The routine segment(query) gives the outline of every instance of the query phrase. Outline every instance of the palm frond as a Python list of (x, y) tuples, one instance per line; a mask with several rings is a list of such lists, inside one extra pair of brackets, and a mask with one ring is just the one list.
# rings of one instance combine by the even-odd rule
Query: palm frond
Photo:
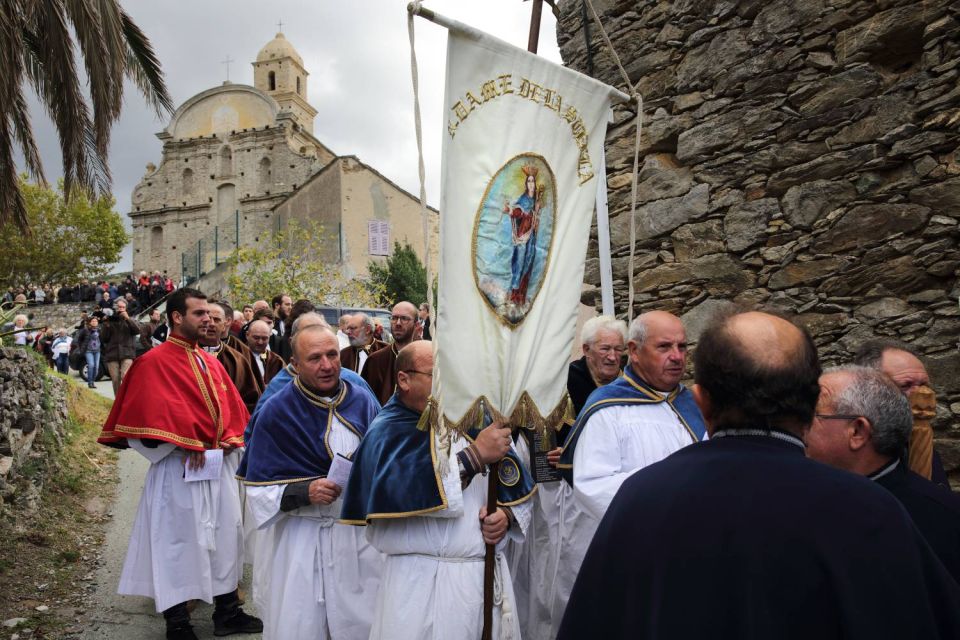
[(127, 44), (127, 74), (139, 89), (147, 101), (154, 108), (159, 118), (174, 111), (173, 102), (168, 93), (163, 77), (161, 66), (149, 41), (145, 35), (126, 13), (120, 8), (123, 26), (123, 31)]

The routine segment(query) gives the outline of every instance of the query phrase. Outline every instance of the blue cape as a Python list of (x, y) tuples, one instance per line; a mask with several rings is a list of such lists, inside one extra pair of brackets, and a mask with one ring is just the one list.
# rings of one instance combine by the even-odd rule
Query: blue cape
[(292, 384), (288, 384), (266, 402), (251, 423), (257, 434), (248, 444), (236, 476), (249, 485), (280, 484), (314, 479), (326, 476), (333, 458), (329, 440), (334, 415), (346, 427), (362, 438), (380, 408), (371, 395), (359, 390), (348, 381), (342, 380), (339, 395), (331, 402), (326, 402), (302, 385), (296, 376)]
[[(411, 517), (445, 509), (448, 503), (440, 477), (435, 470), (435, 440), (432, 430), (421, 430), (416, 427), (422, 414), (408, 408), (394, 395), (370, 425), (366, 435), (354, 455), (350, 478), (344, 492), (340, 521), (348, 524), (363, 525), (374, 519)], [(529, 473), (512, 450), (501, 463), (498, 505), (509, 506), (523, 502), (533, 495), (535, 488)], [(474, 430), (465, 435), (472, 441), (478, 432)]]
[[(244, 432), (244, 442), (248, 444), (252, 438), (254, 419), (267, 400), (289, 384), (296, 375), (292, 365), (288, 364), (271, 379), (261, 396), (251, 415)], [(375, 397), (367, 382), (358, 374), (348, 369), (342, 368), (340, 374), (341, 380), (345, 380), (368, 391)]]
[(624, 370), (623, 375), (610, 384), (599, 387), (590, 394), (564, 445), (558, 467), (561, 476), (572, 486), (573, 482), (573, 462), (575, 449), (580, 436), (587, 423), (595, 412), (606, 407), (639, 404), (654, 404), (665, 402), (675, 413), (696, 443), (702, 441), (706, 433), (706, 425), (691, 392), (682, 383), (666, 397), (642, 381), (629, 364)]

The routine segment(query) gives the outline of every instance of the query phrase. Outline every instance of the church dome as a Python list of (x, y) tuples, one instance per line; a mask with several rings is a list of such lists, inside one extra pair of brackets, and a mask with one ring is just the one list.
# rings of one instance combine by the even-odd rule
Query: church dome
[(294, 47), (285, 38), (283, 32), (278, 32), (273, 40), (266, 44), (260, 51), (257, 56), (256, 62), (269, 62), (270, 60), (288, 57), (292, 59), (302, 66), (303, 60)]

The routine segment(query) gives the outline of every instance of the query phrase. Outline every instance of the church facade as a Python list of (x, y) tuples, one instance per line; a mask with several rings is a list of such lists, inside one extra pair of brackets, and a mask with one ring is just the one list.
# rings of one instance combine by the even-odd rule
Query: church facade
[[(156, 135), (164, 142), (159, 167), (151, 164), (132, 194), (133, 271), (161, 271), (176, 280), (197, 278), (216, 268), (234, 248), (261, 242), (293, 218), (319, 221), (330, 236), (330, 247), (325, 256), (343, 266), (344, 276), (365, 276), (368, 260), (384, 255), (384, 244), (408, 241), (424, 258), (419, 201), (353, 156), (339, 157), (312, 135), (316, 110), (307, 100), (307, 73), (301, 57), (280, 32), (259, 53), (254, 64), (254, 86), (226, 83), (191, 97), (177, 109), (165, 130)], [(431, 210), (431, 228), (435, 228), (435, 210)]]

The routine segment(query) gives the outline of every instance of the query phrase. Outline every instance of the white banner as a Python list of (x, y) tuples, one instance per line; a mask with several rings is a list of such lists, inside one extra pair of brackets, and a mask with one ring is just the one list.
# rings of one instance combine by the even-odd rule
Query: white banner
[(615, 90), (599, 82), (473, 30), (450, 30), (448, 45), (440, 223), (440, 252), (437, 348), (433, 396), (449, 426), (475, 427), (482, 397), (492, 416), (509, 417), (516, 427), (558, 427), (567, 411), (566, 382), (569, 358), (573, 342), (586, 253), (603, 155), (602, 150)]

